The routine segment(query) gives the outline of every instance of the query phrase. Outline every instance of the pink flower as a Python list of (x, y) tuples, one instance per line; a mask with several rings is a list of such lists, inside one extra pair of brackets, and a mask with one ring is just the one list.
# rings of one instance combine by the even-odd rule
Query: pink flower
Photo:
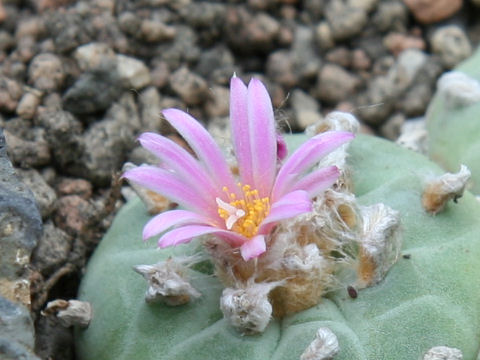
[(266, 238), (277, 222), (312, 211), (312, 199), (334, 183), (340, 172), (333, 166), (308, 172), (325, 155), (353, 138), (353, 134), (346, 132), (328, 132), (315, 136), (305, 143), (278, 168), (277, 161), (285, 156), (276, 152), (286, 150), (284, 143), (278, 143), (271, 100), (265, 87), (258, 79), (253, 78), (247, 88), (239, 78), (232, 77), (230, 89), (230, 115), (233, 143), (239, 170), (239, 179), (235, 178), (222, 154), (220, 149), (206, 130), (191, 115), (176, 109), (163, 110), (164, 117), (183, 137), (195, 153), (196, 157), (169, 139), (153, 133), (144, 133), (139, 138), (140, 144), (160, 159), (161, 166), (141, 166), (126, 172), (123, 176), (166, 197), (182, 206), (186, 210), (172, 210), (157, 215), (146, 224), (143, 230), (143, 239), (162, 234), (158, 241), (160, 248), (188, 242), (199, 235), (212, 234), (222, 239), (234, 247), (239, 247), (244, 261), (257, 257), (266, 251)]

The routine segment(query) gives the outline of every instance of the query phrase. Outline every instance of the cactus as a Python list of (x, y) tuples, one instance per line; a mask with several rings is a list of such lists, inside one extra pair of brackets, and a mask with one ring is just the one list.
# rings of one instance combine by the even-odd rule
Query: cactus
[[(403, 230), (403, 255), (379, 284), (357, 292), (345, 286), (329, 293), (318, 305), (283, 318), (272, 320), (263, 333), (251, 336), (242, 336), (226, 322), (219, 308), (219, 300), (223, 287), (213, 274), (213, 268), (207, 260), (192, 267), (188, 274), (193, 285), (202, 296), (176, 308), (162, 304), (149, 304), (144, 301), (145, 281), (131, 269), (138, 264), (152, 264), (168, 258), (195, 255), (201, 250), (196, 242), (155, 251), (155, 244), (141, 241), (142, 228), (150, 217), (139, 199), (130, 201), (118, 214), (111, 228), (92, 256), (79, 292), (80, 299), (92, 303), (94, 315), (89, 328), (76, 330), (76, 347), (80, 360), (103, 359), (169, 359), (234, 359), (285, 360), (298, 359), (319, 332), (331, 330), (338, 338), (339, 350), (335, 360), (421, 359), (432, 347), (445, 346), (461, 349), (465, 359), (476, 359), (479, 350), (480, 308), (477, 303), (480, 296), (480, 241), (480, 204), (468, 191), (457, 204), (450, 202), (443, 211), (434, 216), (423, 210), (421, 198), (425, 178), (443, 171), (423, 156), (378, 138), (360, 135), (350, 144), (348, 162), (352, 169), (355, 193), (359, 204), (368, 205), (380, 202), (400, 212)], [(305, 136), (298, 135), (287, 138), (290, 149), (305, 140)]]
[(445, 74), (439, 81), (438, 90), (428, 109), (427, 114), (428, 145), (430, 158), (438, 163), (449, 171), (458, 171), (460, 164), (466, 164), (472, 172), (472, 192), (478, 195), (480, 194), (480, 77), (480, 48), (474, 55), (459, 65), (455, 72)]

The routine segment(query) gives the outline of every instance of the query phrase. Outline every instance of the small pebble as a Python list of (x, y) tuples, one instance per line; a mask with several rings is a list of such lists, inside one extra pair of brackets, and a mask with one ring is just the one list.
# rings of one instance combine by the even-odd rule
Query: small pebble
[(73, 195), (77, 195), (85, 200), (89, 200), (92, 195), (92, 184), (86, 180), (77, 178), (77, 179), (66, 178), (61, 180), (56, 187), (56, 191), (58, 192), (59, 196)]
[(175, 28), (156, 21), (150, 20), (145, 20), (141, 22), (139, 32), (140, 30), (140, 37), (144, 40), (148, 42), (153, 43), (170, 40), (173, 39), (176, 33)]
[(41, 100), (41, 93), (31, 91), (25, 93), (20, 100), (17, 107), (16, 112), (18, 115), (24, 119), (32, 119), (36, 112), (38, 106)]
[(18, 105), (18, 101), (19, 101), (21, 97), (23, 92), (20, 84), (16, 81), (12, 79), (0, 75), (0, 110), (11, 112), (15, 111)]
[(115, 54), (112, 48), (106, 43), (93, 42), (88, 44), (80, 46), (76, 49), (73, 55), (79, 66), (82, 71), (87, 71), (96, 69), (100, 68), (105, 64), (111, 63), (115, 61)]
[(190, 71), (185, 67), (183, 67), (171, 74), (169, 81), (170, 86), (179, 97), (188, 105), (197, 105), (203, 102), (208, 96), (208, 88), (207, 84), (203, 78), (194, 73)]
[(87, 230), (86, 227), (93, 213), (93, 209), (89, 202), (77, 195), (69, 195), (58, 198), (58, 208), (54, 217), (55, 225), (57, 226), (71, 236), (78, 236), (82, 234)]
[(126, 82), (126, 84), (129, 88), (138, 89), (148, 86), (151, 82), (150, 72), (147, 66), (140, 60), (130, 57), (123, 55), (118, 54), (116, 57), (117, 62), (116, 65), (116, 69), (121, 79)]
[(68, 256), (72, 246), (73, 238), (64, 231), (54, 225), (52, 221), (49, 221), (44, 224), (42, 236), (39, 240), (38, 246), (35, 249), (32, 256), (32, 263), (37, 270), (46, 275), (50, 274), (57, 268), (67, 261)]
[(327, 64), (322, 67), (318, 77), (317, 90), (319, 100), (334, 103), (348, 99), (358, 87), (360, 84), (360, 79), (340, 66), (332, 64)]
[(33, 85), (37, 89), (51, 92), (59, 89), (63, 85), (65, 78), (65, 74), (62, 61), (59, 57), (54, 54), (48, 53), (43, 53), (35, 56), (29, 66), (28, 73), (29, 71), (29, 83)]
[(430, 24), (438, 22), (446, 19), (450, 17), (458, 11), (462, 6), (464, 0), (403, 0), (414, 16), (420, 23), (425, 24)]
[(17, 172), (22, 181), (32, 192), (43, 219), (47, 218), (51, 213), (55, 210), (57, 197), (55, 192), (47, 183), (37, 170), (32, 169), (26, 170), (18, 169)]
[(326, 17), (331, 30), (332, 37), (336, 40), (343, 40), (351, 38), (359, 34), (365, 25), (367, 24), (368, 18), (367, 14), (368, 10), (350, 4), (341, 0), (333, 0), (327, 3), (325, 13), (326, 11)]
[(472, 52), (472, 47), (468, 38), (464, 31), (459, 27), (455, 25), (451, 25), (449, 26), (441, 27), (433, 34), (431, 42), (433, 52), (439, 55), (444, 66), (448, 69), (452, 68), (462, 61), (470, 56)]

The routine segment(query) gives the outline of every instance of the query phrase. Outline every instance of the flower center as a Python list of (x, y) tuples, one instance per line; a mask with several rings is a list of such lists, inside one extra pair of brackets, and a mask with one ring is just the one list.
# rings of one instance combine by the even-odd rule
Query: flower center
[(231, 230), (241, 234), (247, 238), (251, 238), (256, 235), (260, 224), (268, 214), (270, 210), (270, 204), (269, 197), (260, 198), (257, 190), (252, 190), (250, 186), (237, 183), (243, 194), (243, 198), (237, 200), (237, 196), (233, 193), (230, 193), (228, 188), (224, 186), (223, 191), (227, 193), (230, 202), (228, 203), (217, 197), (216, 200), (218, 207), (218, 213), (221, 218), (225, 219), (225, 223), (228, 230)]

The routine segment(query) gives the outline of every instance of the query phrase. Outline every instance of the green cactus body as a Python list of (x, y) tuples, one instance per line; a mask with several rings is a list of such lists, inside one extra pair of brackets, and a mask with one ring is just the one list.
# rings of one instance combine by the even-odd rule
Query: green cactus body
[[(355, 191), (360, 204), (367, 205), (382, 202), (401, 213), (403, 229), (403, 256), (390, 270), (384, 280), (377, 285), (360, 291), (356, 299), (350, 298), (345, 288), (330, 293), (320, 304), (309, 309), (271, 322), (262, 335), (240, 336), (223, 318), (218, 304), (223, 287), (212, 274), (208, 266), (191, 271), (192, 284), (202, 293), (201, 297), (186, 305), (171, 307), (161, 304), (150, 305), (144, 302), (145, 281), (131, 269), (133, 265), (155, 263), (168, 257), (195, 253), (200, 247), (196, 242), (162, 250), (155, 250), (155, 244), (141, 242), (141, 232), (148, 216), (140, 200), (131, 201), (123, 208), (91, 259), (79, 293), (80, 299), (91, 302), (94, 314), (91, 324), (86, 330), (78, 329), (76, 335), (78, 356), (81, 360), (106, 359), (176, 359), (231, 359), (286, 360), (297, 359), (313, 339), (317, 329), (326, 326), (336, 334), (340, 347), (336, 360), (422, 359), (424, 353), (432, 347), (442, 345), (461, 349), (465, 359), (476, 359), (480, 344), (480, 308), (477, 303), (480, 296), (480, 222), (480, 204), (469, 192), (456, 204), (450, 203), (444, 211), (435, 216), (428, 215), (420, 205), (424, 176), (442, 173), (439, 168), (424, 157), (383, 140), (360, 135), (351, 145), (349, 162), (353, 168)], [(291, 146), (304, 140), (303, 135), (288, 139)]]
[[(470, 104), (453, 106), (448, 95), (439, 90), (430, 105), (427, 114), (427, 121), (429, 156), (449, 171), (454, 172), (458, 171), (460, 164), (464, 164), (469, 168), (472, 173), (472, 192), (478, 195), (480, 194), (480, 94), (477, 95), (478, 99)], [(456, 70), (467, 75), (473, 79), (480, 81), (480, 49), (473, 56), (461, 64)], [(472, 91), (466, 88), (467, 92), (464, 96), (472, 97)], [(457, 92), (461, 92), (460, 88)]]

